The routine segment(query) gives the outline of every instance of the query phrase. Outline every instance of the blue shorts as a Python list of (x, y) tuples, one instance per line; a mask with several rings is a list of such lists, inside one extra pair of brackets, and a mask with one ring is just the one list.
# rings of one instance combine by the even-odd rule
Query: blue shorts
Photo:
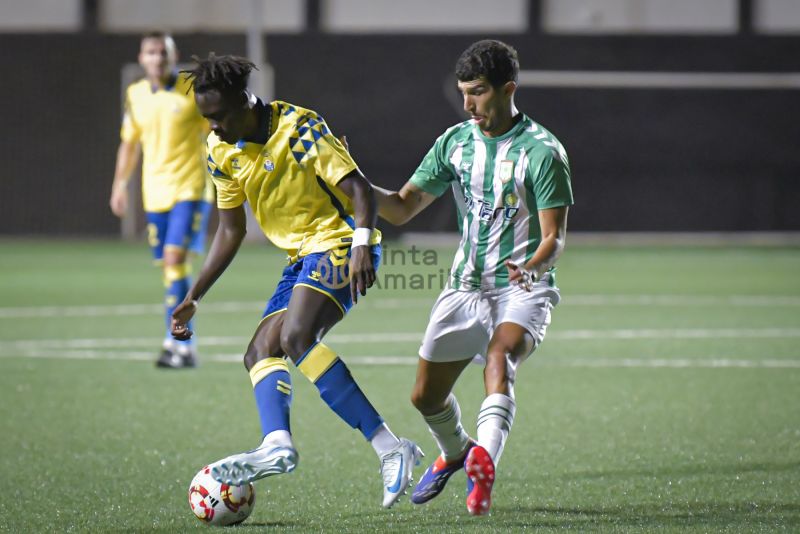
[(201, 218), (199, 226), (193, 237), (189, 250), (193, 253), (200, 255), (204, 253), (207, 236), (210, 217), (214, 204), (206, 201), (202, 201), (200, 209), (201, 213)]
[[(309, 287), (328, 296), (336, 303), (343, 315), (349, 311), (353, 305), (350, 287), (348, 262), (350, 254), (350, 248), (319, 253), (315, 253), (299, 258), (298, 261), (286, 267), (273, 295), (269, 300), (263, 315), (265, 317), (286, 309), (295, 286), (299, 285)], [(382, 249), (380, 245), (374, 245), (370, 247), (374, 267), (377, 271), (381, 262)]]
[(202, 200), (195, 201), (184, 201), (176, 203), (171, 210), (164, 212), (146, 212), (147, 223), (148, 242), (152, 250), (153, 258), (157, 261), (163, 260), (164, 247), (173, 247), (185, 250), (189, 247), (202, 222)]

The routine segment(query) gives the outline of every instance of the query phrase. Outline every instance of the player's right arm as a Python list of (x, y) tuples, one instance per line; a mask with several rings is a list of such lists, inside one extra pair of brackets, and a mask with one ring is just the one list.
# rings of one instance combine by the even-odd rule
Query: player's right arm
[(116, 164), (111, 196), (109, 203), (112, 211), (118, 217), (124, 216), (127, 210), (128, 200), (127, 184), (138, 163), (141, 152), (141, 128), (134, 118), (132, 103), (133, 98), (132, 87), (126, 90), (125, 111), (120, 132), (121, 141), (117, 153)]
[(246, 234), (246, 214), (243, 204), (237, 207), (227, 209), (219, 208), (219, 224), (213, 241), (208, 254), (196, 281), (187, 294), (183, 302), (177, 306), (172, 315), (172, 335), (176, 338), (182, 340), (190, 339), (192, 333), (186, 326), (197, 310), (197, 303), (213, 285), (230, 264), (237, 252)]
[(434, 195), (424, 191), (415, 185), (409, 180), (399, 191), (392, 191), (373, 185), (379, 210), (379, 215), (388, 222), (394, 225), (403, 225), (413, 218), (432, 203), (437, 197)]
[(111, 195), (109, 203), (112, 211), (117, 217), (123, 217), (127, 211), (128, 201), (128, 197), (127, 184), (138, 162), (141, 152), (141, 146), (139, 142), (122, 140), (120, 144), (117, 153), (114, 178)]

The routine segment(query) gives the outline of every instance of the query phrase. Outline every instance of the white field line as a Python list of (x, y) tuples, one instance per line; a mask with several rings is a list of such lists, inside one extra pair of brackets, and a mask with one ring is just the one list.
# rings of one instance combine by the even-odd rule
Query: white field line
[[(544, 360), (532, 359), (530, 365), (535, 367), (562, 368), (645, 368), (657, 369), (706, 368), (712, 369), (729, 368), (752, 369), (800, 369), (800, 359), (768, 359), (764, 360), (724, 359), (714, 359), (666, 358), (654, 359), (628, 358), (592, 358), (560, 359), (555, 358)], [(64, 351), (31, 350), (14, 357), (41, 359), (123, 361), (153, 361), (152, 352), (116, 352), (112, 355), (107, 352), (98, 350)], [(355, 365), (381, 366), (385, 365), (406, 366), (416, 366), (418, 358), (411, 356), (353, 356), (346, 359), (348, 364)], [(225, 363), (241, 363), (241, 354), (210, 354), (202, 356), (202, 362)]]
[(800, 296), (735, 295), (721, 297), (711, 296), (678, 295), (567, 295), (562, 298), (562, 304), (586, 306), (629, 306), (633, 305), (646, 306), (743, 306), (747, 307), (754, 306), (800, 306)]
[[(800, 306), (800, 296), (734, 295), (721, 297), (685, 295), (565, 295), (562, 299), (562, 305), (571, 306), (725, 306), (748, 307), (770, 307), (775, 306), (796, 307)], [(0, 307), (0, 319), (15, 319), (53, 317), (86, 317), (109, 316), (154, 315), (163, 313), (163, 306), (159, 304), (122, 304), (115, 305), (38, 306), (22, 307)], [(379, 309), (431, 308), (435, 300), (434, 296), (427, 298), (377, 298), (365, 301), (359, 307)], [(265, 301), (231, 302), (203, 303), (202, 310), (206, 313), (235, 313), (246, 312), (256, 314), (264, 309)]]
[[(737, 295), (733, 295), (721, 297), (713, 296), (677, 295), (605, 295), (599, 294), (570, 295), (562, 295), (561, 306), (584, 306), (588, 307), (619, 306), (696, 306), (773, 307), (783, 306), (788, 307), (795, 307), (800, 306), (800, 296)], [(435, 299), (431, 298), (427, 299), (413, 298), (404, 299), (394, 298), (387, 298), (366, 301), (368, 307), (378, 309), (398, 309), (414, 307), (432, 307)]]
[[(163, 338), (111, 338), (24, 340), (0, 341), (0, 351), (13, 350), (40, 349), (116, 349), (147, 348), (160, 347)], [(422, 337), (422, 333), (372, 333), (368, 334), (331, 334), (325, 337), (326, 342), (341, 344), (374, 343), (387, 342), (419, 342)], [(201, 347), (220, 346), (246, 346), (250, 338), (239, 336), (198, 337), (198, 342)]]
[(556, 366), (573, 367), (600, 368), (704, 368), (759, 368), (782, 369), (800, 369), (800, 359), (775, 359), (753, 360), (722, 358), (710, 359), (668, 358), (641, 359), (637, 358), (580, 358), (578, 359), (567, 359)]
[[(554, 331), (547, 335), (546, 340), (627, 340), (650, 339), (737, 339), (758, 338), (787, 339), (800, 338), (800, 328), (780, 328), (746, 329), (726, 328), (722, 329), (627, 329), (605, 330), (582, 329)], [(148, 337), (146, 338), (99, 338), (77, 339), (36, 339), (0, 341), (0, 352), (47, 349), (56, 350), (83, 349), (117, 349), (150, 348), (161, 346), (161, 338)], [(328, 342), (343, 345), (373, 343), (418, 343), (422, 341), (423, 332), (384, 332), (363, 334), (330, 334), (324, 339)], [(249, 342), (249, 338), (240, 336), (199, 336), (198, 341), (201, 347), (223, 346), (230, 347), (243, 347)]]
[(584, 339), (591, 340), (600, 339), (609, 340), (652, 339), (723, 339), (734, 338), (738, 339), (755, 338), (795, 338), (800, 337), (800, 328), (764, 328), (760, 329), (748, 328), (724, 328), (722, 329), (626, 329), (604, 330), (568, 330), (552, 332), (546, 339), (551, 340), (569, 340)]
[[(160, 304), (123, 304), (121, 305), (54, 306), (20, 307), (0, 307), (0, 318), (30, 318), (53, 317), (86, 317), (109, 316), (155, 315), (164, 313), (164, 306)], [(206, 311), (216, 313), (251, 312), (257, 313), (265, 308), (265, 302), (259, 301), (255, 302), (236, 302), (204, 303), (203, 307)]]
[[(800, 245), (800, 232), (786, 231), (744, 232), (627, 232), (571, 231), (569, 239), (571, 247), (580, 246), (604, 246), (625, 247), (638, 246), (653, 247), (676, 246), (696, 247), (701, 246), (732, 246), (737, 247), (746, 246), (763, 247), (767, 246), (796, 247)], [(397, 245), (408, 248), (412, 246), (419, 248), (441, 247), (454, 250), (462, 236), (455, 232), (427, 232), (405, 232), (400, 235)], [(449, 82), (445, 88), (449, 102), (454, 95), (456, 110), (460, 113), (462, 104), (454, 93)], [(391, 250), (396, 248), (388, 245), (384, 250), (388, 261)]]

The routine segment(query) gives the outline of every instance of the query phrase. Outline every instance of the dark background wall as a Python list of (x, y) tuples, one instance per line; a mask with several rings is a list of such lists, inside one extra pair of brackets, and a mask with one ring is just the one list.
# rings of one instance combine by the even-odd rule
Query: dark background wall
[[(557, 134), (570, 153), (577, 204), (570, 215), (570, 229), (587, 231), (800, 230), (800, 216), (794, 206), (800, 198), (800, 90), (681, 90), (520, 88), (517, 98), (518, 107)], [(49, 35), (0, 35), (3, 163), (0, 167), (0, 234), (110, 235), (119, 233), (119, 224), (107, 207), (118, 138), (121, 66), (136, 59), (138, 36), (91, 34)], [(458, 54), (472, 41), (486, 36), (349, 36), (311, 33), (267, 37), (267, 51), (276, 73), (276, 97), (318, 110), (337, 134), (347, 134), (355, 157), (365, 174), (376, 183), (398, 188), (408, 177), (437, 136), (449, 126), (463, 119), (454, 103), (459, 101), (451, 71)], [(523, 69), (733, 72), (796, 72), (800, 37), (732, 36), (706, 37), (654, 36), (554, 36), (535, 34), (498, 36), (518, 48)], [(240, 35), (176, 35), (183, 58), (208, 52), (244, 54), (246, 44)], [(455, 217), (450, 198), (444, 198), (425, 218), (414, 222), (410, 229), (454, 230)]]

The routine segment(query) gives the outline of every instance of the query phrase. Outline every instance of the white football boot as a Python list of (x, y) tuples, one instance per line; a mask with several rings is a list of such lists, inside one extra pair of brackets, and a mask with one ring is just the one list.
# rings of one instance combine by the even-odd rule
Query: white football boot
[(400, 438), (400, 444), (380, 457), (381, 464), (380, 471), (383, 481), (384, 490), (382, 506), (389, 509), (406, 491), (409, 485), (413, 482), (412, 473), (413, 467), (419, 464), (420, 458), (424, 455), (419, 447), (414, 443), (405, 438)]
[(210, 464), (211, 476), (220, 483), (239, 486), (269, 476), (291, 472), (296, 468), (299, 460), (299, 454), (293, 447), (279, 446), (269, 442), (265, 439), (258, 448), (230, 456)]

